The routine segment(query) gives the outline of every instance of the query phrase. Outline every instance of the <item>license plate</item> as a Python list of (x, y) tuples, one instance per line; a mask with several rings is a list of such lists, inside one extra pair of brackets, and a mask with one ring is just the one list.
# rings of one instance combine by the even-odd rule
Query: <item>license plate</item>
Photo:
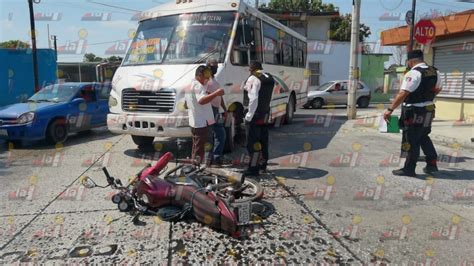
[(0, 129), (0, 136), (8, 136), (8, 131), (4, 129)]
[(250, 221), (251, 206), (250, 202), (246, 202), (248, 203), (240, 203), (234, 204), (238, 211), (238, 220), (239, 224), (248, 224)]

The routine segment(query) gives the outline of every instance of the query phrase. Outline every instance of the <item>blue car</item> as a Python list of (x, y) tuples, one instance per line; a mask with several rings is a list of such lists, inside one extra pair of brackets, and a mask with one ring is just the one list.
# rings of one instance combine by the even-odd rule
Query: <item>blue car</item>
[(69, 133), (76, 132), (87, 131), (93, 128), (106, 125), (107, 114), (109, 110), (108, 105), (108, 101), (111, 87), (110, 83), (62, 83), (48, 86), (42, 89), (27, 100), (26, 102), (0, 107), (0, 139), (5, 139), (14, 142), (16, 142), (46, 139), (49, 143), (62, 143), (66, 141)]

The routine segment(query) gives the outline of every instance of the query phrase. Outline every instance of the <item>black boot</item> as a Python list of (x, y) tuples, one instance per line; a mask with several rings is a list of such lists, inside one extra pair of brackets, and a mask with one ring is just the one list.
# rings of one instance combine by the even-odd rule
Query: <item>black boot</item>
[(407, 171), (403, 168), (395, 170), (392, 171), (393, 175), (399, 176), (403, 176), (416, 177), (416, 173), (414, 172), (409, 172)]
[(423, 168), (423, 172), (426, 174), (432, 174), (439, 171), (438, 167), (436, 166), (438, 165), (425, 165), (427, 166)]

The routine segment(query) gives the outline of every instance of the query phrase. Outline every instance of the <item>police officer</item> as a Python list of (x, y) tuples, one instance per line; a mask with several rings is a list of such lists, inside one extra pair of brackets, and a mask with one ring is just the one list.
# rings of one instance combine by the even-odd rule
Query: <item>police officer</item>
[(384, 118), (387, 122), (395, 108), (402, 104), (402, 110), (399, 123), (403, 131), (402, 144), (402, 157), (407, 157), (403, 168), (393, 171), (393, 175), (416, 177), (415, 169), (419, 156), (421, 147), (426, 156), (426, 166), (423, 170), (426, 174), (431, 174), (438, 171), (437, 164), (437, 154), (429, 135), (431, 131), (431, 126), (435, 113), (434, 98), (441, 90), (440, 74), (435, 67), (427, 65), (423, 60), (423, 52), (420, 50), (412, 50), (407, 55), (407, 63), (410, 70), (404, 77), (400, 91), (391, 105), (384, 114)]
[(244, 89), (248, 92), (249, 106), (248, 111), (245, 116), (245, 120), (247, 127), (247, 148), (250, 158), (249, 167), (243, 176), (259, 176), (259, 170), (266, 171), (267, 163), (269, 158), (268, 145), (269, 134), (268, 123), (270, 112), (270, 104), (273, 90), (275, 83), (274, 78), (269, 73), (264, 73), (261, 63), (253, 61), (251, 62), (249, 70), (251, 75), (247, 80)]

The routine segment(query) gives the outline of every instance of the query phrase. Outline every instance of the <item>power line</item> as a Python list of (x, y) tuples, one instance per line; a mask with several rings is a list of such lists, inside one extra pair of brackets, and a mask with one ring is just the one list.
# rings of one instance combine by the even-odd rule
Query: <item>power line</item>
[(137, 12), (141, 12), (143, 11), (127, 8), (118, 6), (109, 4), (102, 3), (93, 1), (94, 0), (88, 0), (87, 2), (99, 5), (110, 7), (118, 9), (130, 11)]

